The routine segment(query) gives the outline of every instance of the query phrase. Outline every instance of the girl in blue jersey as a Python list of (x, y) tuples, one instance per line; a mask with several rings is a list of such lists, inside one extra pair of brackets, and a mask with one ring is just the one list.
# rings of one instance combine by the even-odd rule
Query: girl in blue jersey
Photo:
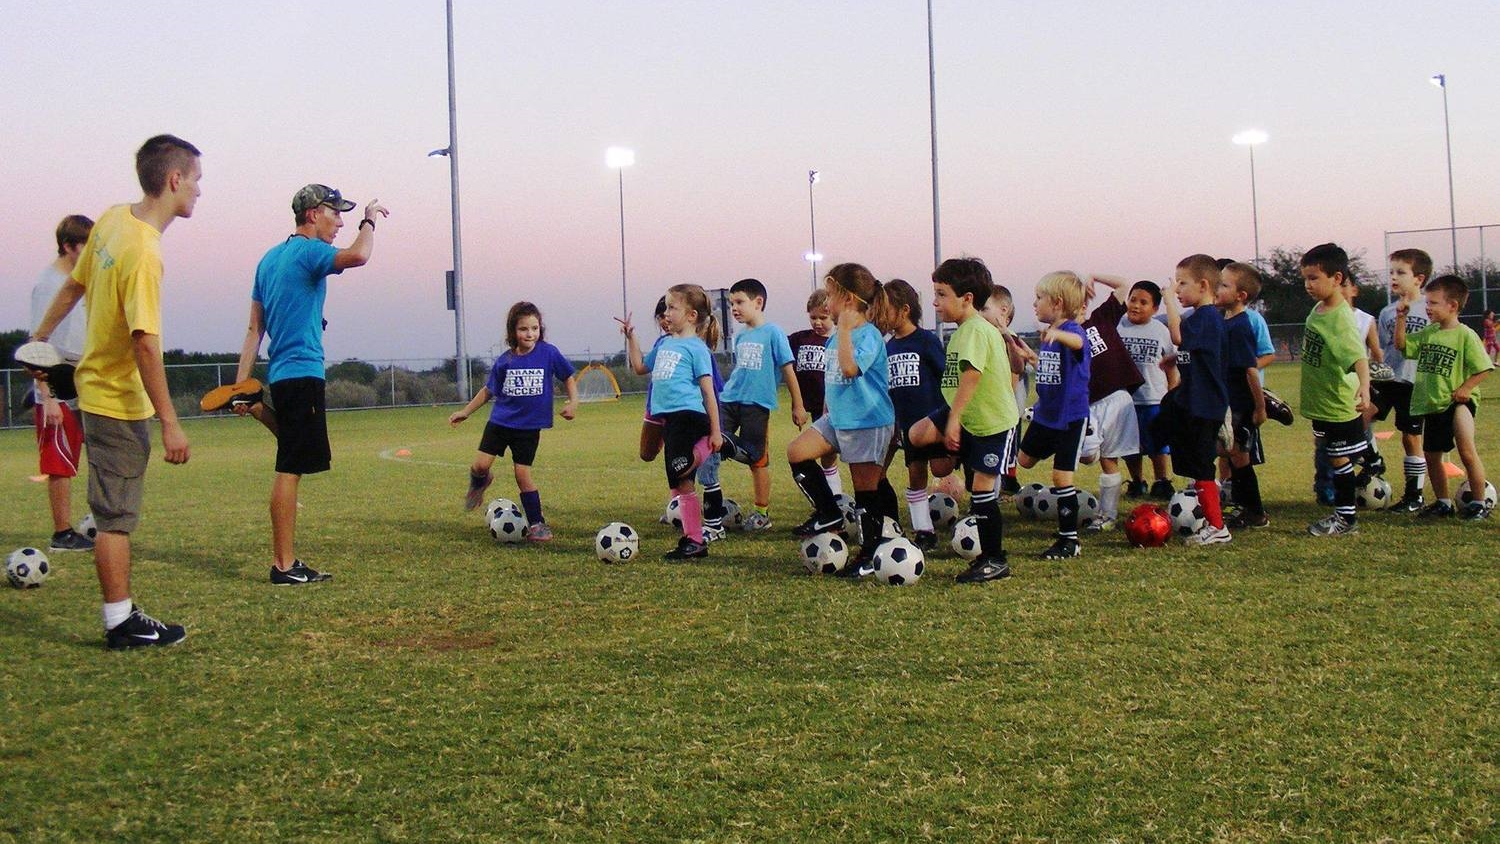
[(827, 345), (824, 401), (828, 411), (791, 442), (787, 453), (795, 481), (817, 510), (816, 530), (823, 533), (838, 530), (843, 516), (817, 460), (837, 452), (850, 466), (864, 542), (857, 556), (838, 575), (856, 578), (870, 572), (874, 553), (881, 540), (883, 516), (896, 517), (894, 494), (889, 495), (890, 512), (884, 512), (877, 489), (884, 473), (882, 464), (894, 433), (895, 413), (888, 389), (888, 365), (882, 330), (889, 329), (893, 311), (883, 285), (862, 265), (847, 263), (832, 267), (823, 280), (838, 327)]
[(578, 399), (573, 367), (555, 346), (545, 341), (540, 311), (533, 303), (522, 301), (512, 305), (506, 320), (506, 339), (509, 350), (496, 359), (486, 383), (466, 406), (449, 417), (450, 426), (456, 427), (493, 397), (494, 405), (470, 471), (469, 487), (465, 499), (465, 510), (474, 510), (492, 481), (491, 468), (496, 459), (510, 449), (520, 498), (528, 521), (527, 538), (533, 541), (549, 541), (553, 536), (543, 517), (539, 490), (530, 477), (542, 430), (553, 426), (553, 379), (564, 381), (569, 399), (560, 412), (565, 420), (574, 419)]
[[(908, 483), (905, 495), (915, 544), (924, 551), (935, 549), (937, 540), (929, 506), (927, 486), (929, 473), (941, 478), (952, 473), (953, 459), (941, 443), (918, 447), (910, 442), (907, 433), (916, 422), (946, 406), (940, 383), (947, 362), (942, 340), (931, 330), (921, 328), (922, 308), (919, 295), (907, 281), (895, 279), (884, 285), (893, 313), (891, 336), (886, 342), (889, 378), (889, 393), (897, 419), (896, 439), (882, 464), (887, 468), (898, 450), (903, 453), (908, 475)], [(894, 492), (883, 472), (878, 485), (884, 511), (895, 508), (885, 499), (894, 497)]]

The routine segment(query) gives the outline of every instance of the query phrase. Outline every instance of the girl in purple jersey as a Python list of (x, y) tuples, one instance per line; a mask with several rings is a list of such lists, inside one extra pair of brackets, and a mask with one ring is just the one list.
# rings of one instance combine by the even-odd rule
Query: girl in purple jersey
[(486, 383), (465, 407), (449, 416), (449, 426), (456, 427), (492, 398), (496, 400), (471, 467), (465, 510), (476, 508), (493, 479), (490, 469), (496, 459), (509, 449), (512, 455), (514, 474), (529, 526), (526, 535), (532, 541), (549, 541), (553, 536), (543, 517), (539, 490), (530, 476), (542, 429), (552, 427), (553, 379), (564, 381), (569, 399), (560, 412), (565, 421), (575, 418), (578, 399), (573, 368), (556, 347), (545, 341), (540, 311), (533, 303), (522, 301), (511, 306), (506, 323), (506, 339), (509, 350), (496, 359)]

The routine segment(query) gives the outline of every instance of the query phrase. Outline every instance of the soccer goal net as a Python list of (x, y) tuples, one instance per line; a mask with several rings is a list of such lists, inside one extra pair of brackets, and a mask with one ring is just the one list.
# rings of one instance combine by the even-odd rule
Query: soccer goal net
[(591, 363), (576, 375), (579, 400), (583, 402), (616, 401), (620, 395), (620, 390), (614, 375), (609, 369), (598, 363)]

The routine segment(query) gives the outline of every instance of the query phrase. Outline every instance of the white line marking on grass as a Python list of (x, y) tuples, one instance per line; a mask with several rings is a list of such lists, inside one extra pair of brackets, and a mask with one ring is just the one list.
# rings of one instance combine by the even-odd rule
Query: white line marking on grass
[[(397, 446), (380, 451), (377, 456), (381, 459), (396, 462), (421, 465), (437, 466), (447, 468), (455, 467), (466, 468), (470, 465), (466, 463), (417, 459), (410, 457), (410, 446)], [(397, 455), (402, 451), (408, 451), (403, 455)]]

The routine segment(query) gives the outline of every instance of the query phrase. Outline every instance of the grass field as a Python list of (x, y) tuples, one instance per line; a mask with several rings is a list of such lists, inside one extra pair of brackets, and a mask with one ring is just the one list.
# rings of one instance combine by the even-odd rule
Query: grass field
[[(1264, 484), (1274, 524), (1219, 548), (1130, 550), (1118, 535), (1086, 542), (1084, 558), (1063, 564), (1028, 559), (1048, 543), (1049, 525), (1006, 517), (1015, 578), (972, 588), (952, 583), (962, 563), (943, 553), (913, 589), (805, 576), (787, 529), (807, 508), (777, 468), (772, 536), (733, 536), (706, 561), (674, 566), (657, 561), (674, 540), (655, 520), (665, 499), (661, 468), (635, 460), (640, 398), (592, 406), (544, 436), (536, 474), (558, 539), (545, 547), (497, 546), (459, 502), (480, 423), (449, 431), (441, 408), (333, 414), (334, 471), (304, 483), (300, 554), (337, 578), (316, 588), (273, 588), (266, 582), (271, 441), (248, 419), (190, 421), (191, 463), (175, 468), (153, 458), (144, 523), (136, 538), (135, 594), (150, 613), (188, 625), (187, 642), (161, 652), (108, 653), (103, 647), (91, 558), (61, 554), (44, 589), (0, 592), (0, 838), (22, 840), (718, 840), (1500, 840), (1500, 531), (1495, 523), (1424, 525), (1390, 514), (1368, 515), (1357, 538), (1315, 541), (1303, 528), (1325, 512), (1309, 502), (1310, 429), (1268, 425), (1271, 460)], [(48, 524), (29, 431), (0, 432), (0, 548), (44, 542)], [(646, 553), (634, 564), (606, 567), (591, 558), (593, 530), (618, 518), (644, 530)], [(1499, 467), (1500, 422), (1483, 411), (1481, 447)], [(748, 473), (724, 471), (730, 497), (748, 500)], [(1294, 397), (1293, 372), (1273, 372), (1273, 385)], [(1386, 459), (1399, 474), (1398, 441), (1385, 441)], [(505, 474), (490, 495), (515, 496)], [(778, 419), (774, 455), (791, 427)]]

